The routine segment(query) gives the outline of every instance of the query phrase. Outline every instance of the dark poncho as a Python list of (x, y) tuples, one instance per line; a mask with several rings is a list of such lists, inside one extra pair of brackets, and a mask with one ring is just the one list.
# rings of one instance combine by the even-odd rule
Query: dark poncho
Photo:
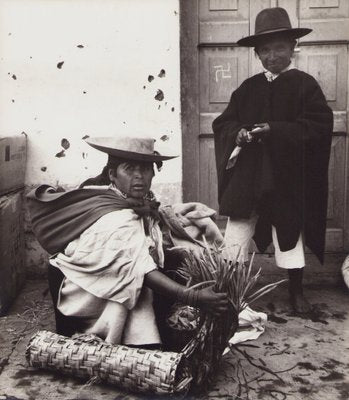
[[(253, 210), (257, 211), (259, 218), (255, 233), (255, 240), (260, 251), (264, 251), (271, 242), (271, 225), (275, 225), (281, 250), (286, 251), (294, 248), (301, 231), (305, 234), (305, 244), (323, 261), (326, 225), (328, 179), (327, 174), (333, 125), (333, 115), (317, 82), (313, 77), (296, 69), (291, 69), (270, 83), (263, 74), (258, 74), (248, 79), (232, 94), (228, 107), (213, 123), (218, 181), (218, 190), (220, 213), (229, 216), (233, 219), (249, 218)], [(253, 143), (245, 146), (240, 153), (236, 165), (232, 169), (226, 170), (227, 161), (234, 147), (237, 134), (242, 127), (267, 121), (272, 129), (269, 135), (262, 143)]]

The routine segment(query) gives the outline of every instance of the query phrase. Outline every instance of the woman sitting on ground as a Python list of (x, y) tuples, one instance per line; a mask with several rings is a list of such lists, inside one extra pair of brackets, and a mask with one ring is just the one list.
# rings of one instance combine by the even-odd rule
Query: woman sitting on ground
[(227, 293), (216, 293), (210, 288), (193, 291), (170, 279), (160, 271), (164, 264), (163, 237), (159, 224), (158, 205), (150, 189), (154, 174), (153, 163), (158, 165), (174, 156), (164, 156), (154, 151), (154, 140), (145, 138), (125, 138), (91, 138), (86, 142), (93, 147), (108, 154), (108, 162), (102, 174), (96, 179), (88, 180), (82, 188), (66, 192), (58, 192), (50, 186), (42, 185), (28, 195), (31, 212), (33, 230), (44, 249), (53, 254), (50, 259), (51, 290), (56, 308), (57, 333), (69, 335), (79, 332), (95, 334), (109, 343), (139, 346), (151, 346), (161, 343), (153, 307), (153, 291), (184, 304), (199, 307), (215, 315), (219, 315), (228, 309)]

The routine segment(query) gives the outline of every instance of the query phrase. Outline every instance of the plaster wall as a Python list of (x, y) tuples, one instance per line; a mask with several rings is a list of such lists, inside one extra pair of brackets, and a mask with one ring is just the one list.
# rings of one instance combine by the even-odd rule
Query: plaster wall
[[(179, 45), (179, 0), (0, 0), (0, 135), (5, 136), (25, 132), (28, 137), (28, 155), (26, 175), (26, 189), (41, 183), (74, 187), (87, 178), (98, 174), (106, 161), (106, 155), (91, 148), (83, 141), (84, 136), (146, 135), (155, 137), (160, 151), (181, 155)], [(162, 202), (181, 201), (182, 162), (180, 157), (165, 164), (162, 171), (155, 176), (153, 186)], [(28, 246), (36, 248), (28, 249), (27, 263), (28, 267), (45, 262), (32, 255), (38, 250), (33, 240)]]

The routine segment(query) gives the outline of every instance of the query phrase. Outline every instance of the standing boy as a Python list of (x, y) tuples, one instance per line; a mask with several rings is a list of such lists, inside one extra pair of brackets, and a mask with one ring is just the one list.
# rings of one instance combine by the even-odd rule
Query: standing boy
[[(237, 41), (240, 46), (253, 47), (265, 70), (243, 82), (241, 86), (233, 92), (228, 107), (213, 123), (218, 183), (220, 214), (229, 216), (226, 231), (227, 246), (240, 246), (240, 260), (247, 261), (250, 241), (254, 239), (259, 250), (263, 252), (273, 241), (277, 266), (288, 270), (290, 303), (294, 311), (299, 313), (310, 311), (310, 306), (303, 294), (302, 282), (304, 263), (304, 245), (308, 246), (323, 263), (326, 223), (328, 180), (327, 174), (333, 125), (333, 115), (316, 80), (308, 74), (291, 67), (291, 59), (297, 39), (311, 32), (308, 28), (292, 28), (286, 10), (277, 7), (263, 10), (256, 17), (255, 34)], [(232, 162), (232, 152), (237, 148), (241, 148), (236, 159)]]

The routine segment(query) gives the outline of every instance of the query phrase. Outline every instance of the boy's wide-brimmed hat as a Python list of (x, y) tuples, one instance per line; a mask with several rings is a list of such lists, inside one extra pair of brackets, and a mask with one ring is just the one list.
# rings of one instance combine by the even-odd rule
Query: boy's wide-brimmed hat
[(154, 149), (155, 139), (146, 137), (90, 137), (84, 140), (91, 146), (113, 157), (121, 158), (127, 160), (147, 162), (156, 162), (168, 160), (177, 157), (177, 155), (162, 155)]
[(286, 35), (294, 39), (302, 37), (310, 33), (313, 29), (305, 28), (292, 28), (287, 11), (283, 8), (279, 7), (263, 9), (256, 17), (255, 26), (255, 34), (241, 39), (237, 43), (241, 46), (254, 47), (259, 44), (262, 40), (271, 38), (277, 35)]

